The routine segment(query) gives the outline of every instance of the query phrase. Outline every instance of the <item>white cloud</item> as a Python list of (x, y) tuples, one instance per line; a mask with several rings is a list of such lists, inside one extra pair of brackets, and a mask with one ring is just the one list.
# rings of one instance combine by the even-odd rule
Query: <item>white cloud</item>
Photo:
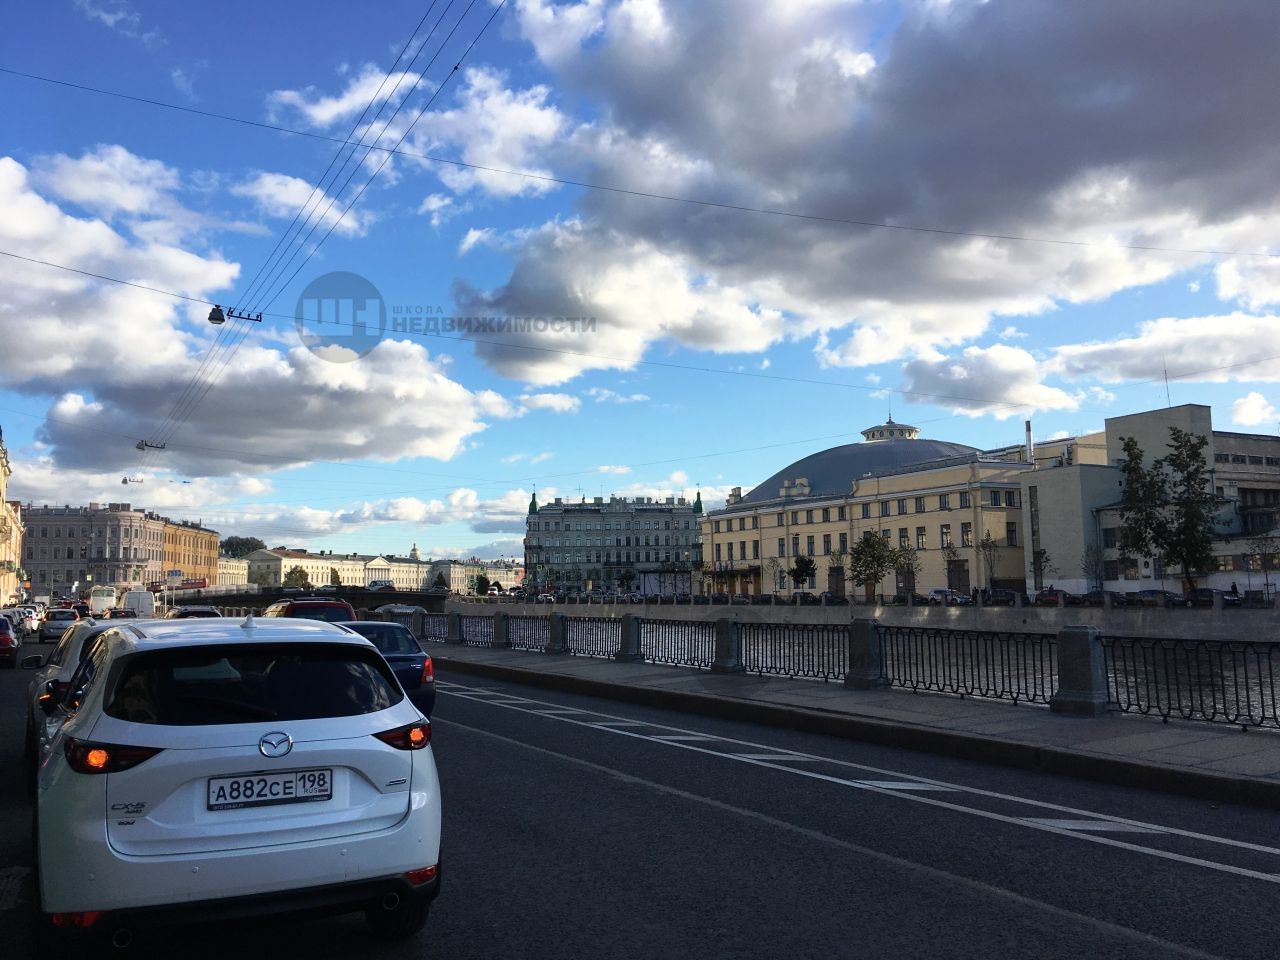
[(519, 397), (520, 405), (529, 410), (549, 410), (556, 413), (564, 413), (577, 412), (581, 404), (580, 399), (564, 393), (543, 393), (539, 394), (526, 394)]
[(451, 219), (471, 209), (470, 204), (457, 204), (452, 197), (439, 193), (432, 193), (423, 199), (416, 211), (420, 214), (427, 215), (433, 227), (439, 227)]
[(598, 472), (604, 474), (622, 475), (631, 473), (631, 467), (624, 465), (601, 465), (596, 468)]
[(606, 388), (592, 387), (586, 390), (586, 395), (599, 403), (609, 402), (617, 404), (640, 403), (648, 402), (651, 398), (643, 393), (622, 394)]
[(1280, 410), (1270, 404), (1262, 394), (1256, 391), (1252, 391), (1245, 396), (1234, 401), (1232, 408), (1232, 423), (1243, 426), (1257, 426), (1265, 424), (1269, 426), (1276, 426), (1280, 419)]
[(460, 256), (465, 255), (477, 245), (487, 243), (494, 235), (492, 228), (469, 228), (459, 244), (458, 251)]
[(519, 453), (512, 454), (501, 458), (501, 462), (508, 464), (523, 462), (534, 464), (540, 463), (550, 459), (555, 455), (550, 452), (542, 452), (537, 454)]
[(1033, 356), (1025, 350), (998, 344), (987, 348), (969, 347), (958, 357), (949, 357), (938, 354), (913, 360), (904, 365), (905, 384), (903, 390), (909, 398), (933, 402), (972, 417), (990, 414), (999, 419), (1025, 415), (1029, 410), (1076, 410), (1084, 397), (1081, 393), (1071, 394), (1043, 383), (1043, 371)]
[(1014, 325), (1008, 325), (998, 335), (1000, 339), (1004, 340), (1025, 339), (1027, 334)]
[(314, 191), (312, 185), (306, 181), (286, 174), (271, 172), (258, 172), (254, 177), (232, 188), (231, 193), (252, 199), (263, 214), (272, 218), (291, 219), (303, 209), (303, 216), (319, 221), (325, 228), (331, 227), (339, 234), (349, 236), (363, 235), (372, 221), (372, 215), (356, 207), (343, 215), (344, 210), (350, 201), (350, 197), (335, 198), (325, 193)]
[(166, 41), (157, 27), (147, 30), (143, 29), (141, 16), (133, 6), (124, 0), (73, 0), (75, 6), (87, 19), (101, 24), (109, 29), (129, 38), (138, 40), (149, 48), (161, 47)]
[[(389, 75), (370, 63), (350, 78), (343, 92), (335, 96), (321, 96), (313, 86), (300, 90), (275, 90), (268, 96), (268, 107), (273, 117), (278, 118), (294, 111), (314, 127), (327, 128), (342, 120), (353, 119), (371, 103), (375, 106), (388, 99), (399, 100), (406, 97), (420, 77), (417, 73), (399, 72)], [(378, 119), (380, 128), (386, 117)]]

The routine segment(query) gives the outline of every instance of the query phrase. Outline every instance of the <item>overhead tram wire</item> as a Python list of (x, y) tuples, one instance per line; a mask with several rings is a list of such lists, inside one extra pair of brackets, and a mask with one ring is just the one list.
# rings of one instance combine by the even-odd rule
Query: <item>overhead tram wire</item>
[[(765, 372), (701, 366), (656, 360), (627, 358), (471, 337), (422, 334), (421, 336), (453, 342), (493, 344), (510, 348), (551, 354), (603, 360), (637, 366), (651, 366), (660, 368), (805, 385), (838, 387), (872, 393), (887, 389), (894, 394), (909, 399), (914, 398), (928, 402), (980, 404), (993, 407), (1027, 409), (1035, 404), (989, 398), (944, 394), (812, 378), (796, 377)], [(177, 299), (213, 306), (215, 302), (39, 259), (0, 250), (0, 255), (26, 262), (63, 270), (92, 278), (120, 284)], [(1244, 368), (1264, 363), (1280, 361), (1280, 353), (1232, 363), (1212, 366), (1170, 375), (1169, 380), (1185, 380), (1206, 374)], [(1162, 376), (1127, 382), (1124, 387), (1139, 386), (1164, 382)], [(292, 320), (292, 315), (264, 313), (264, 316)]]
[[(239, 319), (219, 331), (219, 340), (206, 356), (172, 409), (156, 440), (160, 444), (167, 443), (190, 417), (229, 364), (252, 328), (252, 321)], [(317, 209), (327, 190), (325, 182), (338, 159), (346, 149), (345, 143), (337, 150), (306, 200), (250, 282), (245, 294), (238, 302), (248, 300), (258, 279), (269, 266), (294, 226), (315, 197)], [(439, 0), (433, 0), (415, 26), (391, 67), (353, 125), (347, 141), (358, 132), (368, 112), (378, 100), (383, 90)], [(414, 61), (434, 32), (434, 27), (415, 54)], [(353, 155), (357, 147), (353, 146), (348, 156)], [(227, 331), (226, 340), (222, 338), (223, 329)], [(341, 171), (333, 176), (335, 182)]]
[[(383, 160), (373, 172), (341, 213), (333, 222), (325, 233), (317, 243), (307, 251), (306, 255), (298, 267), (264, 304), (269, 308), (297, 275), (305, 264), (309, 261), (333, 232), (337, 225), (360, 199), (365, 191), (385, 166), (392, 154), (384, 154)], [(451, 72), (440, 84), (403, 133), (397, 143), (397, 147), (402, 143), (425, 112), (436, 100), (459, 70), (460, 66), (484, 34), (497, 15), (505, 6), (507, 0), (502, 0), (476, 35), (463, 53), (457, 60)], [(225, 357), (221, 367), (215, 370), (213, 376), (208, 381), (203, 390), (196, 394), (191, 404), (192, 411), (199, 404), (212, 388), (218, 378), (229, 363), (235, 351), (248, 334), (248, 329), (241, 333), (240, 339), (233, 343), (230, 351)], [(439, 49), (430, 62), (427, 69), (434, 63), (439, 54), (465, 19), (477, 0), (470, 0), (466, 9), (442, 42)], [(261, 293), (249, 309), (254, 312), (263, 312), (265, 294)], [(408, 93), (384, 126), (384, 131), (409, 97)], [(347, 185), (354, 176), (354, 169), (348, 179), (339, 190), (339, 194), (345, 190)], [(454, 0), (450, 0), (449, 6), (437, 25), (442, 22), (448, 10), (452, 8)], [(304, 246), (314, 230), (314, 225), (303, 242)], [(331, 201), (322, 217), (327, 214), (334, 201)], [(413, 89), (421, 82), (421, 74)], [(418, 50), (419, 55), (423, 47)], [(295, 254), (291, 255), (290, 262)]]
[[(943, 236), (1090, 248), (1099, 247), (1147, 252), (1224, 257), (1280, 259), (1278, 252), (1184, 248), (1145, 244), (1130, 244), (1051, 237), (1027, 236), (839, 217), (660, 193), (499, 167), (374, 144), (372, 150), (460, 168), (521, 178), (546, 183), (659, 201), (695, 205), (730, 211), (848, 226), (922, 233)], [(348, 145), (350, 140), (319, 133), (139, 96), (0, 66), (0, 73), (94, 94), (295, 136)]]

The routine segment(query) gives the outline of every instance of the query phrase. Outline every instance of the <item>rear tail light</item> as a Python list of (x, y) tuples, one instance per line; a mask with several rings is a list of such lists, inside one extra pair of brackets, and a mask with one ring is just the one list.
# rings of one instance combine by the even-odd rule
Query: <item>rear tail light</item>
[(434, 672), (432, 658), (428, 655), (424, 661), (422, 670), (421, 681), (424, 685), (434, 681)]
[(436, 865), (432, 865), (425, 867), (409, 871), (404, 874), (405, 878), (412, 884), (416, 886), (426, 883), (434, 879), (437, 875), (438, 870)]
[(94, 925), (102, 916), (102, 911), (88, 911), (84, 912), (64, 913), (55, 913), (49, 916), (54, 927), (61, 928), (69, 927), (80, 928), (88, 928)]
[(429, 721), (422, 721), (376, 734), (376, 738), (397, 749), (406, 750), (417, 750), (428, 746), (431, 740), (431, 726)]
[(87, 774), (115, 773), (130, 769), (161, 752), (160, 748), (142, 747), (89, 742), (68, 738), (65, 743), (65, 753), (70, 767), (78, 773)]

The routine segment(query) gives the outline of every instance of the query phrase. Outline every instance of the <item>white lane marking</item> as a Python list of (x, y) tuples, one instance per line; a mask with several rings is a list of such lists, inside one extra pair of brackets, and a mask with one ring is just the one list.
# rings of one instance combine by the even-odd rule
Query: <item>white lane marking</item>
[(742, 753), (733, 753), (732, 756), (745, 759), (773, 761), (780, 762), (820, 762), (821, 758), (802, 756), (795, 756), (777, 753), (764, 753), (760, 754)]
[[(1098, 820), (1104, 820), (1187, 838), (1273, 855), (1280, 856), (1280, 849), (1250, 842), (1140, 821), (1108, 814), (983, 789), (929, 778), (859, 763), (814, 755), (726, 737), (716, 737), (722, 742), (739, 746), (788, 754), (785, 762), (806, 759), (916, 782), (933, 784), (967, 794), (1012, 802), (1042, 809)], [(641, 726), (687, 733), (692, 731), (658, 723), (645, 723)], [(626, 718), (597, 712), (593, 715), (621, 720)], [(606, 731), (610, 730), (597, 720), (593, 725)], [(531, 703), (546, 703), (550, 702), (530, 700)], [(718, 755), (733, 757), (732, 752)], [(610, 732), (625, 733), (629, 731), (613, 730)]]
[(651, 735), (650, 739), (662, 741), (688, 741), (693, 742), (697, 741), (708, 742), (715, 740), (715, 737), (703, 735)]
[(1127, 832), (1148, 833), (1163, 833), (1166, 831), (1150, 827), (1140, 827), (1100, 820), (1083, 820), (1040, 818), (1023, 818), (1030, 822), (1075, 831)]
[(956, 792), (954, 788), (934, 784), (911, 781), (862, 780), (853, 782), (859, 784), (892, 791), (900, 790)]
[(609, 720), (604, 721), (593, 721), (591, 725), (603, 727), (632, 727), (644, 726), (648, 725), (637, 721)]
[(0, 869), (0, 911), (11, 910), (19, 904), (20, 892), (26, 877), (30, 872), (29, 868), (22, 866), (14, 866)]
[(577, 757), (555, 751), (451, 720), (441, 720), (444, 724), (616, 778), (623, 782), (647, 787), (657, 792), (682, 799), (745, 818), (890, 865), (934, 879), (952, 883), (983, 895), (995, 897), (1059, 917), (1081, 923), (1100, 931), (1138, 941), (1167, 953), (1204, 960), (1223, 960), (1216, 955), (1179, 944), (1127, 927), (1051, 904), (972, 878), (948, 872), (940, 868), (912, 861), (761, 813), (640, 777)]

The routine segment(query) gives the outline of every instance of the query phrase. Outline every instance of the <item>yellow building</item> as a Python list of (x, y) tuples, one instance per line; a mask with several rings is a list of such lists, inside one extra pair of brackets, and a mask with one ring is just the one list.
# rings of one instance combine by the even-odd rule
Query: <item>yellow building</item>
[[(890, 420), (862, 431), (865, 440), (812, 454), (786, 467), (745, 495), (736, 487), (722, 509), (709, 512), (701, 523), (704, 588), (733, 593), (790, 593), (794, 588), (857, 596), (946, 588), (966, 592), (987, 587), (1025, 590), (1022, 474), (1032, 468), (1033, 460), (1063, 456), (1061, 440), (1033, 451), (1029, 443), (986, 452), (961, 444), (921, 438), (917, 428)], [(865, 535), (882, 536), (893, 548), (913, 548), (920, 569), (891, 572), (877, 585), (853, 584), (849, 582), (849, 551)], [(788, 573), (799, 556), (812, 557), (817, 571), (797, 588)]]
[(215, 531), (204, 528), (197, 523), (185, 521), (173, 521), (165, 518), (163, 530), (163, 567), (167, 576), (174, 571), (179, 571), (183, 580), (204, 580), (210, 585), (218, 584), (219, 534)]
[(22, 582), (20, 577), (23, 528), (20, 505), (16, 502), (10, 503), (7, 499), (7, 481), (12, 472), (6, 448), (3, 443), (3, 435), (0, 431), (0, 605), (5, 605), (22, 598)]

